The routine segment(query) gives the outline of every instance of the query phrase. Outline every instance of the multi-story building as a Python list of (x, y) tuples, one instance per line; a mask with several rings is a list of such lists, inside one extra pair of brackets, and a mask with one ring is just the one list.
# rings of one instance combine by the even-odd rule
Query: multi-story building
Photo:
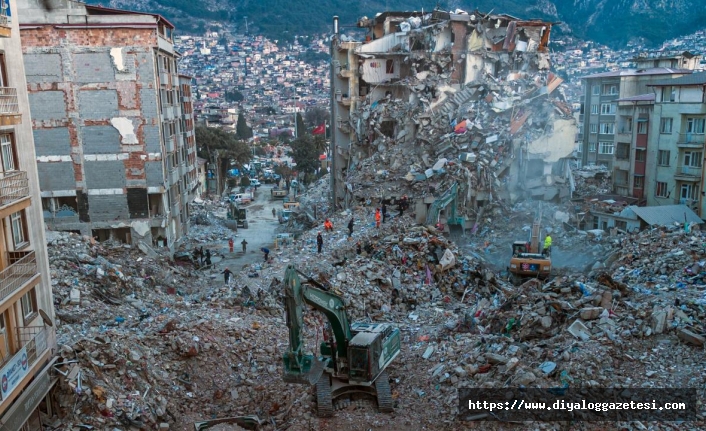
[[(188, 217), (188, 204), (192, 202), (195, 197), (200, 194), (197, 152), (195, 136), (195, 123), (192, 94), (191, 91), (192, 77), (187, 75), (179, 74), (179, 83), (181, 99), (181, 113), (182, 115), (180, 128), (182, 132), (183, 145), (179, 145), (182, 148), (181, 163), (180, 169), (183, 175), (182, 181), (186, 186), (182, 191), (181, 199), (185, 207), (185, 217)], [(188, 218), (184, 221), (184, 234), (186, 231)]]
[(646, 197), (648, 205), (686, 204), (700, 216), (706, 213), (706, 203), (704, 197), (704, 173), (703, 168), (706, 137), (706, 104), (704, 100), (704, 87), (706, 83), (706, 71), (673, 79), (669, 79), (653, 82), (651, 86), (655, 100), (655, 104), (649, 131), (650, 135), (646, 159), (648, 170), (654, 171), (654, 176), (646, 181)]
[(613, 192), (618, 195), (635, 198), (640, 202), (644, 202), (645, 181), (647, 177), (646, 158), (649, 136), (649, 129), (650, 119), (654, 106), (654, 94), (641, 94), (636, 96), (617, 99), (618, 106), (616, 120), (615, 148), (613, 164)]
[(51, 405), (48, 394), (55, 382), (51, 368), (56, 361), (56, 339), (54, 331), (54, 311), (40, 201), (40, 195), (25, 73), (22, 57), (16, 2), (3, 0), (0, 14), (0, 224), (0, 341), (0, 429), (13, 430), (41, 429), (38, 405)]
[[(631, 151), (635, 150), (634, 142), (625, 141), (629, 132), (625, 131), (628, 124), (629, 111), (619, 112), (619, 107), (630, 107), (633, 102), (631, 98), (645, 94), (651, 93), (647, 86), (651, 82), (668, 77), (679, 77), (693, 72), (688, 69), (674, 69), (659, 67), (648, 69), (632, 69), (588, 75), (582, 78), (584, 91), (579, 118), (579, 134), (581, 141), (578, 148), (581, 165), (605, 165), (609, 170), (613, 170), (615, 159), (616, 138), (619, 134), (621, 138), (620, 144), (632, 144)], [(618, 177), (621, 182), (616, 186), (621, 189), (627, 189), (628, 185), (621, 173)], [(626, 117), (621, 129), (620, 118)], [(624, 166), (620, 164), (621, 170)]]
[(52, 229), (78, 232), (95, 237), (99, 240), (115, 239), (125, 242), (170, 245), (184, 233), (188, 218), (188, 196), (195, 188), (194, 177), (193, 136), (185, 124), (193, 124), (193, 113), (183, 111), (185, 100), (190, 100), (189, 81), (179, 77), (177, 69), (178, 54), (173, 45), (173, 25), (159, 15), (131, 12), (94, 6), (71, 0), (53, 3), (50, 10), (41, 9), (42, 2), (19, 0), (22, 43), (33, 122), (34, 134), (45, 221)]

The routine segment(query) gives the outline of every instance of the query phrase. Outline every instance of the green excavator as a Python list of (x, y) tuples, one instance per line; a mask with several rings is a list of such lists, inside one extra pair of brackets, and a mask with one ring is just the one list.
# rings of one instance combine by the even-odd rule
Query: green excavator
[[(333, 415), (333, 401), (339, 398), (363, 395), (374, 397), (381, 412), (393, 412), (393, 405), (386, 367), (400, 354), (400, 330), (389, 323), (349, 323), (343, 300), (340, 296), (328, 291), (325, 286), (289, 265), (284, 274), (284, 300), (289, 337), (289, 349), (283, 356), (284, 373), (283, 381), (291, 383), (315, 385), (318, 417), (329, 417)], [(319, 347), (319, 355), (305, 354), (302, 333), (304, 303), (327, 316), (330, 327)], [(307, 280), (302, 284), (299, 274)]]

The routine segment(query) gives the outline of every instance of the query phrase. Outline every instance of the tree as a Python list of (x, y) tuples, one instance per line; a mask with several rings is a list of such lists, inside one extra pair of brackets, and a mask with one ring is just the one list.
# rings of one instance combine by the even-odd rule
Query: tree
[(307, 132), (301, 113), (297, 113), (296, 116), (296, 134), (297, 134), (296, 138), (298, 138), (303, 136), (308, 133)]
[[(314, 173), (319, 166), (319, 155), (313, 137), (310, 135), (306, 134), (292, 142), (292, 156), (296, 164), (297, 171), (301, 173)], [(307, 177), (305, 174), (304, 178), (307, 182)]]
[(232, 102), (230, 103), (239, 102), (245, 99), (242, 93), (236, 89), (232, 89), (230, 90), (226, 90), (225, 94), (225, 98), (227, 102)]
[(237, 121), (236, 128), (236, 135), (238, 139), (245, 140), (249, 139), (253, 137), (253, 133), (251, 128), (247, 126), (247, 122), (243, 114), (239, 114)]
[(313, 128), (318, 126), (323, 123), (327, 122), (329, 119), (329, 111), (324, 108), (315, 106), (311, 107), (305, 111), (304, 118), (305, 122), (308, 127)]
[(225, 178), (227, 171), (230, 167), (231, 160), (239, 167), (251, 161), (251, 151), (247, 143), (239, 139), (233, 134), (220, 129), (201, 126), (197, 126), (195, 130), (198, 152), (198, 156), (210, 161), (214, 161), (213, 158), (217, 158), (216, 162), (218, 166), (220, 178)]

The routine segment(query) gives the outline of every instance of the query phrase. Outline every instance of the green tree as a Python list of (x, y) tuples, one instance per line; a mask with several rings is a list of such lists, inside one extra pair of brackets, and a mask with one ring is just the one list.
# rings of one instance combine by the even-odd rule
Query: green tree
[(251, 183), (249, 178), (247, 175), (243, 175), (241, 178), (240, 184), (242, 187), (246, 187), (250, 185), (250, 183)]
[(219, 171), (220, 178), (225, 178), (227, 170), (230, 168), (231, 161), (235, 163), (239, 168), (248, 163), (251, 159), (251, 151), (247, 143), (239, 139), (233, 134), (220, 129), (201, 126), (197, 126), (195, 130), (197, 147), (198, 147), (198, 156), (211, 161), (215, 158)]
[(253, 137), (253, 133), (251, 128), (247, 126), (247, 122), (243, 114), (239, 114), (237, 121), (236, 128), (236, 135), (238, 139), (245, 140), (249, 139)]
[(232, 102), (230, 103), (239, 102), (245, 99), (242, 93), (236, 89), (232, 89), (230, 90), (226, 90), (225, 94), (225, 98), (227, 102)]
[[(292, 142), (292, 156), (296, 164), (296, 168), (298, 172), (306, 174), (313, 174), (319, 166), (319, 155), (313, 137), (310, 135), (306, 134)], [(304, 181), (308, 181), (308, 177), (303, 175)]]
[(296, 131), (297, 135), (296, 138), (302, 137), (307, 134), (307, 130), (300, 112), (298, 113), (296, 115)]

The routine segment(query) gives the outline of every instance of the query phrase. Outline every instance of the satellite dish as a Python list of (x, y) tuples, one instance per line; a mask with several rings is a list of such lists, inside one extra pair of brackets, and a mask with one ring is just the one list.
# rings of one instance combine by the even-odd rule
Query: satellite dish
[(48, 326), (53, 327), (53, 323), (47, 314), (43, 309), (39, 309), (39, 313), (43, 320), (44, 324)]

